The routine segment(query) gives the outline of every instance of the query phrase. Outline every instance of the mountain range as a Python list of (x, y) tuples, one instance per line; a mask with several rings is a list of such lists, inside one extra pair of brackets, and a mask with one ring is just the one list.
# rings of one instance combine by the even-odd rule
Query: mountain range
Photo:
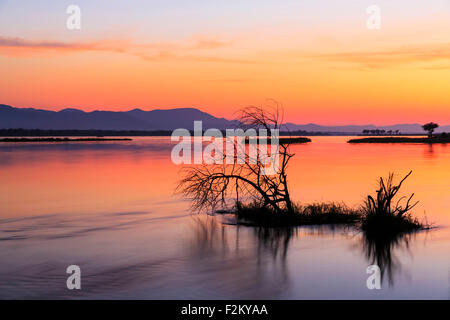
[(180, 128), (192, 129), (194, 120), (202, 120), (204, 128), (223, 128), (230, 127), (234, 122), (222, 118), (218, 118), (194, 108), (181, 108), (166, 110), (160, 110), (144, 111), (140, 109), (135, 109), (128, 111), (121, 111), (117, 112), (109, 111), (98, 111), (86, 112), (81, 110), (70, 108), (64, 109), (60, 111), (53, 111), (30, 108), (16, 108), (6, 105), (0, 105), (0, 128), (46, 129), (63, 130), (69, 129), (86, 130), (94, 129), (99, 130), (172, 130)]
[[(219, 118), (195, 108), (179, 108), (164, 110), (157, 109), (149, 111), (138, 109), (127, 111), (97, 111), (87, 112), (77, 109), (69, 108), (58, 111), (54, 111), (31, 108), (16, 108), (8, 105), (0, 104), (0, 129), (21, 128), (25, 129), (64, 130), (76, 129), (81, 130), (168, 130), (173, 130), (179, 128), (193, 129), (193, 122), (199, 120), (203, 121), (203, 129), (214, 128), (223, 129), (236, 127), (237, 121)], [(300, 124), (286, 123), (284, 127), (291, 131), (323, 132), (336, 133), (360, 133), (364, 130), (373, 130), (377, 129), (399, 131), (403, 133), (424, 133), (420, 124), (398, 124), (389, 126), (361, 125), (327, 126), (323, 126), (316, 124)], [(450, 131), (450, 125), (439, 127), (437, 132)]]

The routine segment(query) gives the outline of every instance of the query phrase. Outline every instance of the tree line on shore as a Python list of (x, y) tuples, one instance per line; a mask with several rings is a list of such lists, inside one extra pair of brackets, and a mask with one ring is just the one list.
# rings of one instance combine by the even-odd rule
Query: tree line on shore
[[(402, 135), (402, 133), (398, 130), (392, 130), (376, 129), (368, 130), (370, 129), (366, 129), (362, 131), (363, 136), (364, 135), (368, 135), (383, 136), (387, 135), (391, 136), (396, 135)], [(428, 133), (429, 138), (433, 138), (434, 131), (438, 128), (439, 128), (439, 124), (432, 122), (423, 124), (422, 129)], [(444, 132), (440, 134), (440, 136), (445, 137), (447, 137), (447, 133)]]

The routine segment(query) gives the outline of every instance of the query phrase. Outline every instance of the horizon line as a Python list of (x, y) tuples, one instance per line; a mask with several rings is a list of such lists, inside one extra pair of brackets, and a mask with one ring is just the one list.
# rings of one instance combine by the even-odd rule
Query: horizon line
[[(84, 113), (103, 112), (128, 112), (137, 110), (145, 112), (158, 111), (165, 111), (185, 109), (190, 109), (199, 111), (210, 115), (218, 119), (224, 119), (228, 121), (235, 121), (238, 119), (231, 119), (223, 117), (217, 117), (212, 113), (203, 110), (198, 107), (193, 106), (187, 107), (172, 107), (166, 108), (156, 107), (155, 109), (147, 110), (137, 107), (131, 109), (123, 110), (101, 110), (97, 109), (89, 111), (84, 110), (79, 107), (62, 107), (58, 110), (54, 110), (44, 109), (41, 107), (16, 107), (9, 104), (1, 103), (0, 102), (0, 106), (5, 106), (10, 107), (16, 109), (30, 109), (46, 111), (53, 112), (57, 113), (66, 110), (75, 110), (80, 111)], [(282, 124), (286, 125), (290, 124), (299, 126), (314, 125), (325, 127), (340, 127), (355, 126), (362, 127), (367, 126), (380, 127), (384, 127), (406, 125), (423, 125), (419, 122), (411, 123), (398, 123), (378, 125), (376, 124), (357, 124), (353, 123), (347, 124), (323, 124), (312, 122), (298, 123), (287, 121)], [(439, 127), (445, 127), (450, 126), (450, 124), (444, 124)]]

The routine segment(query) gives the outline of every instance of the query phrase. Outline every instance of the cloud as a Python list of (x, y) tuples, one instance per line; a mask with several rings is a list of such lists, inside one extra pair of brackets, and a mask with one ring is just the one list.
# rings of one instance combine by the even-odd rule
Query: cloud
[(148, 61), (171, 61), (175, 60), (182, 61), (190, 61), (210, 63), (227, 63), (244, 64), (248, 64), (255, 63), (255, 61), (251, 60), (231, 58), (227, 58), (215, 56), (200, 55), (190, 54), (176, 54), (172, 52), (168, 51), (161, 51), (155, 54), (139, 53), (134, 54)]
[(110, 41), (84, 42), (80, 43), (74, 42), (46, 41), (31, 41), (20, 38), (0, 37), (0, 54), (4, 54), (12, 56), (28, 56), (38, 54), (50, 54), (67, 53), (87, 51), (101, 51), (124, 52), (130, 48), (130, 42), (122, 40), (118, 41)]
[[(399, 66), (417, 63), (432, 63), (450, 60), (450, 43), (433, 43), (435, 44), (412, 45), (404, 46), (394, 49), (375, 51), (346, 52), (328, 53), (317, 53), (303, 56), (306, 57), (339, 63), (356, 64), (371, 69), (379, 69)], [(440, 69), (439, 65), (431, 67), (429, 66), (426, 68)], [(442, 67), (447, 69), (447, 63)]]
[(58, 42), (48, 42), (44, 41), (40, 42), (27, 41), (23, 39), (19, 38), (0, 37), (0, 47), (17, 47), (38, 48), (63, 48), (72, 47), (74, 46), (69, 44)]
[(183, 43), (135, 43), (125, 40), (106, 40), (90, 42), (71, 42), (49, 41), (33, 41), (20, 38), (4, 37), (0, 37), (0, 54), (5, 54), (11, 56), (31, 56), (35, 54), (64, 54), (76, 52), (101, 51), (105, 51), (129, 54), (134, 55), (149, 61), (178, 60), (188, 60), (202, 62), (229, 63), (249, 63), (252, 61), (246, 60), (226, 58), (213, 55), (198, 54), (199, 51), (210, 51), (226, 47), (231, 45), (231, 41), (224, 41), (212, 38), (200, 38), (192, 39)]

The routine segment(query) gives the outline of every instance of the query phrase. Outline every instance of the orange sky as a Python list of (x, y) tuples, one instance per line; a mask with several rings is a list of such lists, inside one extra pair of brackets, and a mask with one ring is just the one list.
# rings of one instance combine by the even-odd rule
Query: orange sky
[[(124, 19), (113, 23), (106, 19), (89, 24), (78, 31), (64, 29), (65, 12), (59, 13), (62, 27), (54, 22), (27, 27), (23, 25), (0, 23), (0, 65), (3, 75), (0, 79), (0, 102), (18, 107), (32, 107), (57, 110), (72, 107), (88, 110), (127, 110), (139, 107), (146, 110), (158, 108), (197, 107), (216, 116), (231, 118), (234, 111), (249, 104), (261, 104), (271, 97), (284, 105), (287, 120), (296, 123), (343, 124), (385, 124), (436, 121), (442, 124), (450, 124), (450, 11), (441, 10), (442, 1), (434, 1), (434, 6), (424, 7), (415, 1), (409, 3), (411, 11), (407, 13), (386, 1), (380, 1), (383, 12), (381, 30), (366, 29), (366, 4), (348, 6), (346, 11), (325, 17), (320, 8), (312, 4), (298, 12), (298, 16), (284, 11), (285, 16), (264, 22), (264, 10), (287, 10), (284, 6), (260, 8), (263, 18), (252, 17), (229, 26), (211, 19), (196, 28), (196, 23), (180, 16), (181, 22), (160, 22), (158, 31), (146, 26), (145, 15), (137, 16), (135, 21)], [(9, 9), (13, 18), (16, 7), (12, 3), (0, 10), (0, 18), (8, 19)], [(251, 8), (241, 8), (232, 0), (229, 10), (230, 14)], [(57, 9), (48, 6), (47, 16), (57, 15)], [(201, 12), (205, 20), (215, 12)], [(293, 2), (286, 0), (281, 2), (293, 6)], [(89, 6), (83, 11), (89, 17)]]

